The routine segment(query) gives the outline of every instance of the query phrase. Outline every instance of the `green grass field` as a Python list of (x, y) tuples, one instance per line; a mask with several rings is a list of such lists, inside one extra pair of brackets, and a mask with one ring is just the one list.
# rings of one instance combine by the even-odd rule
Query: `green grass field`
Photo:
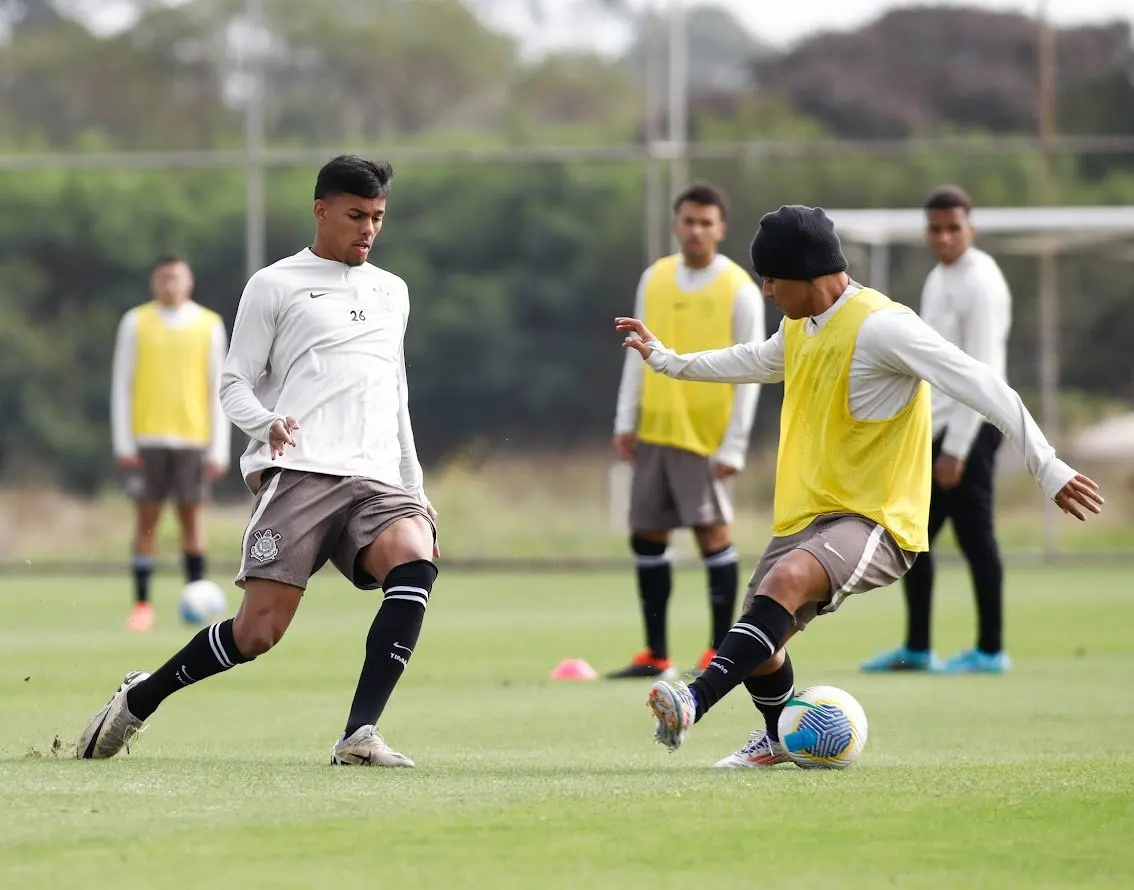
[[(313, 586), (289, 635), (273, 654), (171, 698), (129, 754), (102, 763), (71, 760), (73, 739), (129, 668), (153, 668), (186, 639), (172, 612), (177, 579), (163, 577), (158, 586), (159, 630), (141, 639), (121, 629), (126, 603), (125, 584), (106, 579), (4, 579), (0, 590), (0, 886), (16, 888), (238, 888), (686, 888), (693, 886), (868, 888), (1089, 888), (1134, 886), (1134, 644), (1130, 568), (1050, 568), (1010, 570), (1008, 629), (1016, 670), (1005, 678), (862, 677), (855, 665), (899, 636), (899, 595), (893, 590), (852, 598), (839, 614), (819, 620), (792, 645), (798, 682), (842, 685), (860, 698), (870, 719), (870, 739), (860, 764), (850, 771), (815, 773), (794, 768), (720, 773), (708, 767), (740, 743), (757, 718), (741, 689), (714, 711), (675, 755), (653, 744), (642, 683), (551, 683), (547, 673), (561, 657), (584, 657), (601, 670), (624, 660), (639, 636), (630, 575), (441, 575), (417, 654), (382, 723), (389, 740), (419, 763), (413, 772), (331, 768), (326, 759), (349, 703), (374, 602), (325, 571)], [(704, 645), (706, 614), (701, 574), (680, 574), (672, 619), (676, 655), (688, 663)], [(973, 610), (961, 574), (953, 568), (941, 580), (937, 647), (946, 652), (970, 643)]]

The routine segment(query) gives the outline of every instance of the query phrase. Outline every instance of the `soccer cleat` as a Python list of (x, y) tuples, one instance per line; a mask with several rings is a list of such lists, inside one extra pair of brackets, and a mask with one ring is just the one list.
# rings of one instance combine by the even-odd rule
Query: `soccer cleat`
[(912, 650), (902, 645), (893, 649), (882, 652), (861, 664), (860, 670), (867, 673), (878, 672), (902, 671), (921, 672), (938, 672), (942, 670), (941, 663), (932, 651), (922, 652)]
[(987, 653), (977, 648), (958, 653), (946, 660), (940, 671), (946, 674), (981, 673), (994, 674), (1005, 673), (1011, 669), (1011, 658), (1003, 651), (993, 654)]
[(391, 749), (374, 725), (364, 725), (354, 732), (349, 738), (343, 737), (333, 746), (330, 761), (332, 765), (349, 765), (395, 767), (415, 767), (414, 762), (408, 757)]
[(693, 668), (686, 672), (684, 676), (689, 679), (695, 679), (701, 676), (707, 670), (710, 663), (716, 655), (716, 649), (710, 648), (703, 652), (695, 668)]
[(733, 768), (766, 767), (786, 762), (790, 759), (784, 746), (770, 737), (765, 730), (756, 730), (750, 733), (748, 740), (740, 749), (715, 764), (715, 768)]
[(627, 666), (605, 674), (606, 679), (650, 678), (673, 679), (677, 674), (669, 658), (660, 659), (654, 658), (652, 651), (648, 647), (635, 655)]
[(76, 757), (80, 759), (105, 759), (113, 756), (125, 747), (129, 753), (129, 743), (144, 728), (144, 722), (131, 714), (127, 704), (127, 691), (133, 686), (148, 678), (149, 673), (136, 671), (127, 674), (123, 681), (109, 701), (88, 723), (76, 744)]
[(155, 615), (153, 607), (149, 602), (136, 602), (132, 609), (126, 623), (127, 628), (136, 632), (143, 632), (148, 631), (153, 627), (155, 620)]
[(672, 683), (661, 679), (652, 685), (648, 695), (648, 706), (656, 719), (654, 740), (675, 752), (684, 741), (688, 728), (694, 723), (696, 710), (693, 694), (684, 682), (677, 681)]

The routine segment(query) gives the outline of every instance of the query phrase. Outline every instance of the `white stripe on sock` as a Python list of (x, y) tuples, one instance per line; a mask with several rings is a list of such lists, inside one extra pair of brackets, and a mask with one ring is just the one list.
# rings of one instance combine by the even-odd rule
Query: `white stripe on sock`
[(761, 697), (754, 695), (749, 695), (755, 704), (771, 707), (777, 706), (786, 703), (792, 696), (794, 690), (790, 690), (786, 693), (775, 697)]
[(408, 586), (394, 586), (385, 591), (386, 596), (392, 593), (408, 592), (418, 594), (428, 600), (429, 593), (426, 589), (418, 587)]
[(722, 552), (703, 558), (704, 565), (709, 568), (733, 564), (738, 562), (738, 554), (734, 546), (730, 546)]
[(738, 623), (731, 628), (729, 633), (737, 633), (749, 636), (762, 642), (769, 649), (769, 656), (775, 652), (777, 648), (762, 630), (752, 625), (744, 623)]
[(660, 555), (647, 555), (635, 554), (635, 563), (638, 568), (650, 568), (668, 565), (670, 561), (667, 552)]
[(219, 623), (209, 627), (208, 632), (208, 639), (211, 648), (220, 665), (225, 669), (233, 667), (234, 665), (225, 652), (219, 637)]
[(428, 606), (428, 601), (427, 597), (411, 594), (394, 594), (384, 596), (384, 601), (393, 600), (406, 600), (418, 603), (424, 608)]

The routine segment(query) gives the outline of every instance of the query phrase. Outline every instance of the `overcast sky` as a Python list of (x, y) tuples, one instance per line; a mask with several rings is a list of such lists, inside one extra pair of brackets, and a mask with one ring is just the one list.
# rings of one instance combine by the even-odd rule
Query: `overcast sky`
[[(928, 5), (924, 3), (896, 2), (889, 0), (796, 0), (792, 2), (777, 2), (773, 0), (717, 0), (743, 19), (754, 34), (776, 44), (789, 43), (816, 31), (827, 29), (852, 29), (877, 17), (887, 10), (905, 6)], [(1057, 24), (1096, 23), (1119, 18), (1129, 21), (1134, 19), (1134, 0), (1049, 0), (1048, 5), (1050, 19)], [(1040, 4), (1035, 0), (1028, 2), (1017, 0), (967, 0), (963, 2), (944, 1), (933, 5), (980, 7), (985, 9), (1035, 14)]]
[[(754, 35), (781, 48), (818, 31), (853, 29), (876, 18), (888, 9), (926, 4), (906, 0), (735, 0), (706, 0), (728, 8), (741, 19)], [(615, 53), (624, 47), (626, 33), (613, 18), (601, 23), (578, 15), (581, 0), (543, 0), (544, 8), (550, 10), (548, 25), (535, 37), (528, 12), (532, 0), (472, 0), (489, 19), (513, 33), (525, 33), (528, 50), (535, 53), (563, 45), (594, 48)], [(1116, 19), (1134, 21), (1134, 0), (1048, 0), (1049, 18), (1058, 25), (1107, 22)], [(935, 5), (977, 7), (986, 9), (1036, 14), (1041, 0), (940, 0)], [(634, 6), (662, 8), (672, 0), (629, 0)], [(685, 0), (685, 5), (690, 8), (705, 0)]]
[[(688, 8), (706, 1), (729, 8), (742, 20), (754, 35), (781, 48), (820, 30), (853, 29), (879, 16), (886, 10), (904, 6), (927, 5), (906, 0), (724, 0), (683, 0)], [(582, 0), (539, 0), (551, 12), (545, 26), (535, 38), (530, 15), (532, 0), (470, 0), (494, 23), (510, 31), (524, 36), (530, 54), (564, 45), (616, 52), (625, 46), (626, 33), (615, 20), (595, 21), (577, 15)], [(1047, 0), (1050, 18), (1055, 24), (1101, 23), (1119, 18), (1134, 23), (1134, 0)], [(1035, 14), (1042, 0), (940, 0), (934, 5), (963, 6)], [(102, 30), (113, 30), (126, 24), (133, 3), (128, 0), (101, 0), (94, 23)], [(663, 8), (673, 0), (629, 0), (637, 8)], [(165, 0), (171, 3), (186, 2), (182, 0)]]

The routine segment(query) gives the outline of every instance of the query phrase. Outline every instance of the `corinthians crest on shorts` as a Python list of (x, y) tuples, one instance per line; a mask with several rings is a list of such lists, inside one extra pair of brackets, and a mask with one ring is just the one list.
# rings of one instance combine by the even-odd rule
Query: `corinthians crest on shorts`
[(255, 533), (255, 540), (248, 551), (251, 557), (262, 563), (274, 560), (279, 554), (277, 543), (282, 536), (274, 533), (270, 528)]

